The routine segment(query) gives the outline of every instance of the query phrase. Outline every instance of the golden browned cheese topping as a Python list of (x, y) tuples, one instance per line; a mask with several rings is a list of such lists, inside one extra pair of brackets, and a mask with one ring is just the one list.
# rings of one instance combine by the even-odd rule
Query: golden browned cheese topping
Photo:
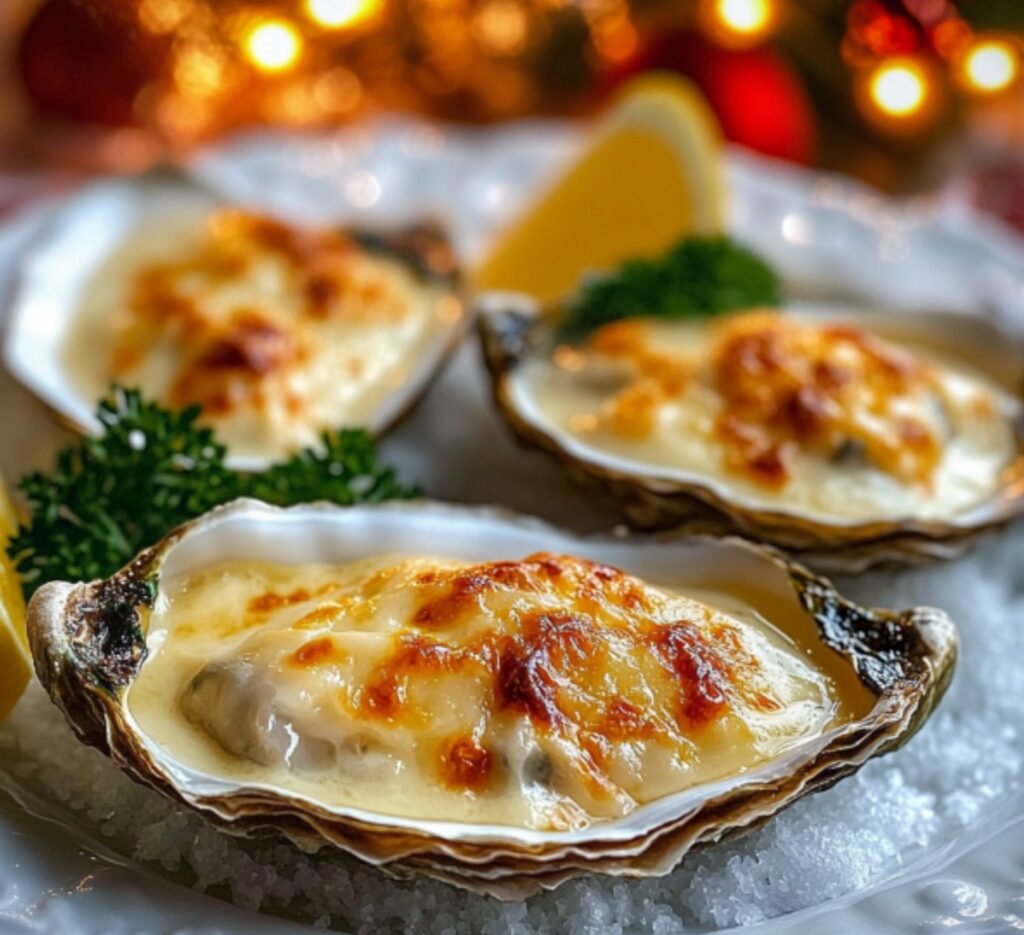
[[(196, 252), (185, 259), (151, 265), (140, 270), (133, 281), (112, 356), (111, 368), (114, 378), (126, 378), (162, 342), (170, 342), (180, 355), (167, 402), (175, 406), (200, 404), (208, 416), (221, 416), (244, 409), (260, 409), (275, 395), (285, 393), (285, 403), (298, 413), (304, 405), (301, 393), (273, 384), (268, 377), (283, 378), (300, 368), (316, 345), (316, 324), (333, 320), (399, 320), (406, 311), (385, 270), (365, 262), (366, 252), (342, 231), (304, 229), (236, 209), (221, 209), (210, 217), (204, 242)], [(258, 295), (260, 277), (266, 276), (268, 260), (290, 280), (291, 308), (263, 307), (253, 304), (251, 290), (236, 300), (232, 298), (233, 285), (249, 276)]]
[[(466, 673), (489, 682), (494, 714), (524, 714), (537, 729), (570, 742), (578, 757), (578, 765), (598, 791), (610, 783), (602, 770), (609, 743), (651, 738), (669, 745), (696, 734), (727, 711), (729, 691), (746, 692), (745, 679), (759, 667), (723, 622), (704, 630), (702, 605), (688, 605), (695, 618), (654, 623), (648, 589), (636, 579), (620, 570), (576, 558), (540, 553), (526, 559), (423, 572), (414, 579), (413, 631), (397, 639), (391, 652), (378, 662), (360, 686), (347, 686), (341, 702), (353, 717), (424, 727), (430, 715), (415, 703), (415, 686), (440, 676)], [(449, 787), (482, 788), (494, 767), (492, 753), (469, 734), (440, 741), (437, 758), (441, 781)], [(479, 620), (482, 609), (514, 593), (557, 597), (550, 610), (534, 609), (475, 629), (471, 638), (457, 642), (451, 637), (465, 624)], [(338, 650), (330, 637), (317, 636), (301, 646), (289, 659), (291, 666), (320, 667), (338, 662)], [(272, 607), (293, 597), (268, 593), (254, 598), (249, 607)], [(649, 694), (655, 686), (667, 704), (668, 717), (651, 708)], [(748, 698), (756, 709), (771, 710), (776, 702), (759, 691)], [(639, 671), (651, 671), (654, 679), (624, 678), (622, 659)]]
[[(173, 579), (148, 622), (154, 653), (131, 690), (130, 709), (173, 756), (205, 773), (269, 784), (326, 802), (412, 817), (509, 824), (548, 830), (579, 828), (697, 784), (752, 769), (816, 736), (863, 699), (833, 654), (806, 640), (815, 631), (798, 606), (753, 605), (742, 595), (707, 590), (690, 596), (657, 587), (606, 563), (540, 551), (519, 560), (471, 562), (448, 557), (376, 555), (345, 564), (296, 566), (241, 562), (211, 566)], [(781, 634), (765, 616), (797, 614), (792, 633)]]
[(905, 481), (927, 484), (942, 455), (942, 442), (932, 423), (921, 416), (916, 401), (937, 389), (933, 373), (927, 365), (850, 325), (806, 325), (770, 313), (733, 320), (722, 328), (714, 360), (715, 385), (725, 404), (716, 429), (728, 447), (730, 463), (767, 485), (782, 484), (787, 478), (787, 449), (794, 445), (832, 456), (846, 445), (860, 446), (869, 462)]
[(724, 448), (726, 466), (769, 488), (783, 487), (790, 478), (790, 462), (795, 451), (814, 452), (832, 459), (849, 450), (902, 481), (927, 486), (942, 457), (943, 441), (935, 414), (940, 386), (930, 365), (850, 325), (807, 323), (768, 311), (732, 316), (715, 326), (707, 361), (695, 361), (681, 355), (652, 350), (645, 339), (644, 324), (632, 319), (601, 328), (589, 339), (588, 350), (627, 361), (635, 368), (634, 375), (607, 407), (604, 424), (625, 437), (643, 437), (652, 431), (659, 407), (686, 394), (697, 378), (717, 394), (720, 404), (713, 431)]
[(494, 765), (494, 753), (470, 734), (456, 736), (442, 744), (439, 769), (442, 783), (453, 789), (479, 791), (485, 790), (492, 778)]
[(614, 399), (607, 412), (607, 419), (613, 431), (625, 437), (642, 438), (652, 431), (659, 405), (666, 400), (682, 395), (687, 388), (690, 368), (686, 360), (679, 355), (652, 349), (642, 328), (637, 321), (624, 320), (607, 325), (594, 332), (588, 340), (588, 349), (598, 354), (627, 361), (635, 367), (635, 378)]

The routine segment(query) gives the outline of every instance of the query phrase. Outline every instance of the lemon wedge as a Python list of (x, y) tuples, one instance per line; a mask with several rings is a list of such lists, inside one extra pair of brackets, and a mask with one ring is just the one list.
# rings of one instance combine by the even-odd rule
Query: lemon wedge
[(32, 669), (25, 631), (25, 606), (18, 577), (5, 552), (7, 539), (17, 526), (17, 516), (0, 478), (0, 723), (4, 720), (14, 707), (29, 681)]
[(660, 253), (685, 235), (714, 235), (723, 231), (725, 191), (721, 154), (721, 133), (710, 107), (692, 84), (677, 76), (654, 74), (634, 80), (596, 128), (591, 143), (566, 172), (503, 233), (472, 274), (476, 289), (524, 291), (545, 302), (572, 292), (583, 273), (611, 269), (626, 259)]

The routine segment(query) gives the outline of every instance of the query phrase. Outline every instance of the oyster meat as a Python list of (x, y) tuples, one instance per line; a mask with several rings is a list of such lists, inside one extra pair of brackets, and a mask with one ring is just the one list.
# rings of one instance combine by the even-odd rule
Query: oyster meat
[[(149, 177), (138, 180), (102, 183), (71, 201), (32, 257), (16, 300), (7, 358), (13, 372), (73, 422), (88, 426), (92, 407), (113, 382), (140, 388), (147, 396), (175, 408), (197, 403), (226, 444), (236, 466), (254, 467), (317, 443), (322, 432), (344, 426), (361, 426), (380, 433), (416, 399), (460, 335), (467, 320), (450, 245), (436, 228), (424, 225), (383, 235), (356, 229), (311, 228), (219, 202), (182, 178)], [(81, 248), (96, 227), (104, 230), (100, 247)], [(57, 266), (71, 284), (55, 289), (49, 284)]]
[(578, 342), (563, 342), (545, 319), (504, 310), (488, 315), (482, 326), (499, 404), (520, 437), (557, 455), (581, 477), (615, 499), (632, 522), (641, 528), (692, 525), (711, 529), (738, 530), (791, 548), (846, 554), (855, 562), (941, 552), (973, 532), (996, 524), (1020, 511), (1022, 502), (1021, 365), (1012, 342), (1001, 341), (979, 321), (940, 316), (837, 314), (802, 308), (783, 312), (756, 310), (695, 321), (628, 318), (602, 326)]
[(939, 610), (867, 611), (842, 600), (829, 585), (767, 549), (737, 540), (646, 541), (578, 539), (506, 514), (429, 504), (277, 509), (241, 500), (181, 528), (108, 581), (41, 587), (28, 611), (30, 640), (40, 679), (82, 739), (102, 749), (135, 778), (199, 810), (234, 833), (275, 829), (308, 849), (333, 844), (397, 874), (423, 873), (506, 898), (520, 897), (585, 871), (639, 876), (668, 872), (691, 847), (762, 820), (805, 793), (831, 784), (869, 758), (904, 743), (936, 704), (951, 676), (956, 652), (956, 630)]

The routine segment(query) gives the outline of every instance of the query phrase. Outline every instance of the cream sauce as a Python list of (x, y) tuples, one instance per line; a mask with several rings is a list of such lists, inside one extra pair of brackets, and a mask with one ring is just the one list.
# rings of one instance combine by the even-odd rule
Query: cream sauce
[[(142, 390), (147, 396), (171, 405), (209, 401), (212, 386), (225, 403), (219, 409), (208, 404), (203, 419), (214, 427), (235, 456), (278, 457), (315, 444), (323, 430), (370, 425), (379, 411), (416, 371), (426, 350), (465, 313), (460, 303), (448, 288), (424, 281), (401, 260), (354, 246), (345, 275), (353, 285), (340, 296), (326, 296), (316, 308), (310, 297), (308, 269), (280, 251), (232, 244), (230, 235), (212, 236), (220, 214), (190, 214), (142, 227), (102, 265), (87, 288), (63, 349), (64, 361), (78, 389), (91, 399), (101, 398), (113, 380)], [(169, 311), (145, 307), (147, 299), (138, 295), (140, 276), (168, 263), (183, 267), (169, 278), (175, 295), (184, 297), (184, 303), (168, 303)], [(191, 385), (182, 376), (201, 354), (219, 356), (219, 367), (197, 368)], [(256, 323), (249, 333), (231, 332), (232, 322), (244, 315)], [(230, 359), (248, 353), (254, 366), (247, 372)], [(235, 248), (240, 255), (238, 268), (230, 268), (223, 256)]]
[(813, 626), (794, 604), (789, 636), (768, 621), (742, 592), (677, 595), (611, 569), (562, 557), (542, 556), (496, 566), (387, 555), (343, 566), (224, 564), (166, 582), (148, 624), (149, 659), (128, 693), (128, 707), (143, 733), (181, 764), (240, 783), (268, 783), (327, 805), (354, 807), (388, 815), (555, 829), (582, 827), (679, 790), (751, 769), (869, 709), (873, 699), (836, 655), (808, 637)]

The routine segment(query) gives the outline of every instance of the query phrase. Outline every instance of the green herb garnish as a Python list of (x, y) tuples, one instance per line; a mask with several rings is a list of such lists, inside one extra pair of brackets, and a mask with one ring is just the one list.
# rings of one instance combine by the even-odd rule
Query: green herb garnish
[(236, 497), (249, 496), (282, 506), (322, 499), (346, 505), (418, 496), (418, 489), (402, 486), (392, 469), (379, 464), (373, 439), (364, 431), (347, 429), (322, 436), (322, 450), (306, 450), (261, 472), (241, 473), (225, 466), (226, 449), (209, 428), (198, 425), (199, 406), (172, 412), (142, 398), (137, 391), (114, 387), (109, 397), (99, 403), (97, 414), (104, 430), (99, 438), (84, 438), (59, 453), (51, 473), (33, 472), (17, 484), (27, 500), (30, 518), (9, 541), (7, 549), (20, 574), (26, 597), (49, 580), (88, 580), (111, 576), (145, 546), (151, 545), (176, 526)]
[(652, 316), (674, 319), (696, 318), (742, 308), (780, 305), (781, 291), (777, 275), (762, 259), (726, 237), (686, 238), (660, 258), (627, 261), (615, 272), (583, 286), (578, 296), (564, 308), (561, 329), (566, 336), (578, 337), (609, 322), (626, 317)]

